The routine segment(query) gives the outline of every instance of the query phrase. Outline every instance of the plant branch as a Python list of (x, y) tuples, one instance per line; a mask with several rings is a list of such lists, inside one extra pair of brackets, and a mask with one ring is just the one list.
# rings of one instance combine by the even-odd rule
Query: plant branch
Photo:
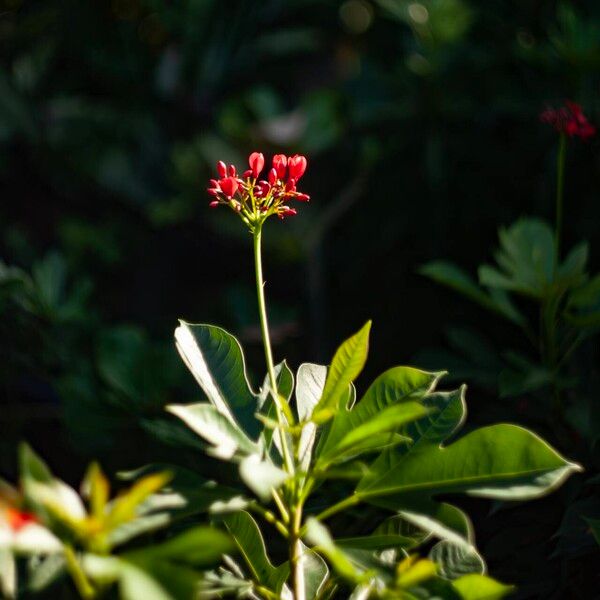
[(74, 549), (66, 543), (64, 547), (64, 552), (67, 568), (81, 597), (85, 600), (90, 600), (96, 597), (96, 592), (80, 564), (76, 556)]

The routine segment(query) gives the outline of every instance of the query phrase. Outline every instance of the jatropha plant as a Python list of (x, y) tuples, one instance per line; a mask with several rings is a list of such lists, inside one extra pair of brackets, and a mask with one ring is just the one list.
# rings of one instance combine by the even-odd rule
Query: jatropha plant
[[(296, 188), (307, 167), (306, 157), (275, 155), (266, 179), (259, 179), (266, 161), (257, 151), (249, 157), (250, 169), (238, 177), (235, 167), (218, 163), (219, 179), (210, 181), (211, 206), (228, 206), (243, 222), (253, 239), (256, 287), (267, 374), (258, 393), (249, 384), (242, 348), (236, 338), (217, 326), (181, 322), (175, 333), (177, 349), (207, 397), (204, 402), (166, 407), (173, 416), (157, 425), (162, 435), (202, 451), (227, 465), (217, 471), (222, 481), (207, 481), (200, 472), (173, 465), (149, 465), (120, 477), (134, 483), (111, 498), (109, 481), (95, 463), (90, 467), (78, 492), (54, 476), (44, 462), (25, 444), (20, 451), (20, 482), (16, 488), (0, 480), (0, 592), (9, 598), (42, 590), (67, 573), (82, 599), (109, 597), (116, 588), (123, 599), (179, 600), (234, 597), (270, 600), (397, 599), (490, 600), (508, 595), (513, 589), (487, 576), (484, 559), (476, 549), (473, 529), (467, 515), (445, 497), (460, 493), (505, 501), (534, 499), (551, 491), (581, 467), (566, 460), (535, 434), (512, 423), (489, 426), (458, 436), (465, 417), (465, 386), (446, 392), (437, 388), (445, 372), (429, 372), (406, 366), (391, 367), (360, 392), (353, 386), (367, 359), (370, 321), (338, 348), (329, 366), (304, 362), (294, 373), (284, 360), (276, 364), (271, 349), (261, 257), (261, 236), (266, 221), (273, 215), (284, 218), (297, 214), (291, 203), (310, 199)], [(211, 526), (197, 524), (199, 513), (209, 516)], [(194, 463), (202, 472), (204, 460)]]
[(486, 565), (476, 549), (473, 528), (465, 512), (442, 497), (459, 493), (504, 501), (536, 499), (556, 488), (581, 467), (568, 461), (535, 434), (514, 424), (498, 424), (459, 434), (465, 418), (465, 386), (445, 392), (438, 389), (445, 372), (429, 372), (406, 366), (392, 367), (359, 392), (354, 385), (367, 359), (370, 321), (338, 348), (328, 366), (304, 362), (293, 372), (285, 361), (275, 363), (270, 341), (261, 256), (261, 237), (266, 221), (273, 215), (283, 218), (297, 214), (291, 203), (310, 199), (296, 188), (307, 167), (306, 157), (276, 155), (265, 179), (261, 179), (266, 159), (256, 151), (249, 156), (249, 169), (238, 177), (236, 167), (218, 163), (218, 178), (210, 181), (211, 206), (227, 206), (242, 220), (253, 240), (256, 287), (267, 374), (258, 393), (249, 383), (242, 348), (234, 336), (216, 326), (181, 322), (175, 333), (176, 347), (205, 394), (206, 401), (166, 408), (199, 435), (209, 455), (232, 465), (239, 474), (227, 488), (212, 487), (212, 518), (220, 521), (233, 539), (239, 554), (224, 556), (222, 565), (205, 577), (200, 597), (237, 597), (304, 600), (332, 598), (443, 598), (452, 599), (501, 598), (512, 590), (485, 575)]
[[(459, 265), (443, 260), (430, 262), (420, 269), (423, 274), (459, 292), (519, 328), (526, 338), (531, 352), (512, 350), (502, 357), (502, 366), (492, 375), (502, 396), (513, 396), (550, 389), (552, 393), (540, 397), (538, 407), (548, 399), (545, 412), (555, 427), (560, 426), (569, 408), (565, 394), (576, 382), (569, 364), (580, 345), (597, 334), (600, 326), (600, 274), (589, 274), (589, 246), (585, 241), (564, 252), (562, 245), (566, 159), (569, 142), (575, 139), (586, 142), (596, 134), (596, 128), (589, 122), (580, 105), (567, 100), (561, 108), (545, 108), (540, 115), (541, 122), (551, 126), (558, 135), (556, 154), (555, 211), (554, 227), (538, 218), (521, 218), (509, 227), (499, 230), (499, 248), (494, 254), (496, 264), (482, 264), (478, 271), (479, 286)], [(587, 434), (589, 417), (581, 414), (579, 409), (568, 416), (575, 428)], [(537, 318), (532, 321), (521, 305), (525, 299), (537, 308)], [(477, 359), (471, 365), (477, 369)]]

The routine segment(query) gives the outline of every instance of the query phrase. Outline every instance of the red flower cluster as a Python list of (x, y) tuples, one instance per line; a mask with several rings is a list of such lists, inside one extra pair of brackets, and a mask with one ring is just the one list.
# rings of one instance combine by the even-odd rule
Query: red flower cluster
[(306, 202), (311, 198), (307, 195), (296, 190), (296, 185), (306, 170), (307, 160), (304, 156), (296, 155), (290, 157), (280, 154), (273, 156), (271, 168), (268, 172), (266, 179), (258, 179), (265, 166), (264, 154), (254, 151), (249, 157), (249, 168), (239, 177), (235, 165), (227, 165), (222, 161), (217, 162), (217, 171), (219, 179), (211, 179), (208, 193), (215, 198), (210, 204), (211, 208), (225, 204), (241, 215), (244, 220), (249, 226), (261, 221), (274, 213), (280, 218), (294, 215), (298, 212), (287, 204), (291, 200)]
[(541, 113), (540, 117), (541, 121), (554, 127), (560, 133), (565, 134), (570, 137), (576, 136), (586, 140), (594, 136), (596, 132), (596, 128), (590, 124), (587, 118), (584, 114), (580, 105), (570, 101), (566, 101), (564, 106), (557, 109), (547, 108)]

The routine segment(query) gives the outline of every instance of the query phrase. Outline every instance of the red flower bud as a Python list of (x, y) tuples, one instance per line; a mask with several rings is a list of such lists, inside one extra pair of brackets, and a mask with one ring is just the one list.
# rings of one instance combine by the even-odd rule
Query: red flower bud
[(226, 177), (219, 182), (220, 187), (224, 194), (230, 199), (237, 191), (239, 186), (237, 180), (232, 176)]
[(294, 196), (294, 198), (297, 200), (303, 202), (307, 202), (310, 200), (310, 196), (306, 194), (300, 193), (299, 193)]
[(307, 167), (307, 160), (304, 156), (300, 155), (294, 155), (288, 159), (288, 163), (289, 177), (295, 179), (297, 183), (297, 181), (301, 178), (305, 171)]
[(284, 179), (286, 174), (287, 161), (287, 157), (283, 154), (273, 155), (272, 164), (273, 167), (276, 171), (278, 179)]
[(288, 206), (282, 206), (280, 211), (278, 212), (278, 216), (282, 219), (289, 216), (294, 216), (298, 213), (295, 209), (287, 207)]
[(218, 200), (214, 200), (209, 203), (209, 205), (211, 208), (215, 208), (221, 203)]
[(268, 180), (271, 185), (275, 185), (277, 178), (277, 172), (275, 168), (271, 168), (268, 175)]
[(242, 178), (245, 179), (249, 177), (253, 174), (253, 171), (251, 169), (247, 169), (249, 170), (244, 171), (242, 175)]
[(232, 177), (236, 177), (237, 175), (236, 167), (232, 164), (233, 165), (229, 165), (228, 172), (229, 176)]
[(249, 157), (249, 165), (252, 171), (253, 177), (257, 178), (264, 167), (265, 162), (264, 155), (258, 152), (253, 152)]
[(292, 178), (287, 181), (287, 182), (285, 186), (285, 191), (286, 193), (295, 192), (296, 188), (296, 180)]
[(218, 190), (214, 188), (208, 188), (207, 191), (208, 194), (212, 196), (217, 196), (218, 194)]
[(220, 178), (223, 178), (227, 176), (227, 169), (226, 164), (222, 161), (218, 161), (217, 166), (217, 171)]

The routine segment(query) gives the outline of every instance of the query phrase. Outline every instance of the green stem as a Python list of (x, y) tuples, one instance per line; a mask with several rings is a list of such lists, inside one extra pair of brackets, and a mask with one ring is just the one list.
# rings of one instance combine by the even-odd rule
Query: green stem
[(285, 526), (271, 511), (264, 509), (259, 503), (254, 503), (249, 506), (249, 509), (253, 511), (262, 516), (264, 520), (271, 524), (275, 526), (278, 531), (286, 538), (288, 537), (288, 530)]
[[(278, 421), (280, 425), (279, 432), (282, 450), (287, 471), (291, 474), (295, 472), (293, 460), (289, 452), (285, 431), (285, 422), (282, 412), (282, 408), (277, 386), (277, 381), (271, 347), (264, 291), (264, 284), (262, 268), (261, 245), (262, 223), (255, 226), (253, 231), (255, 271), (256, 279), (256, 287), (261, 328), (265, 357), (270, 385), (277, 413)], [(284, 413), (286, 408), (290, 408), (286, 405), (283, 409)]]
[(290, 570), (291, 578), (291, 584), (294, 600), (305, 600), (305, 594), (304, 573), (301, 562), (302, 554), (302, 549), (300, 540), (301, 536), (302, 506), (298, 501), (293, 512), (293, 516), (290, 524), (289, 537)]
[(555, 242), (554, 254), (555, 253), (554, 259), (555, 271), (558, 267), (560, 258), (560, 251), (562, 231), (564, 196), (564, 178), (566, 157), (567, 141), (567, 137), (563, 132), (560, 135), (557, 157), (556, 203)]
[(64, 552), (67, 568), (81, 597), (85, 600), (90, 600), (96, 597), (96, 593), (94, 588), (87, 577), (77, 558), (74, 550), (71, 546), (66, 544), (64, 547)]

